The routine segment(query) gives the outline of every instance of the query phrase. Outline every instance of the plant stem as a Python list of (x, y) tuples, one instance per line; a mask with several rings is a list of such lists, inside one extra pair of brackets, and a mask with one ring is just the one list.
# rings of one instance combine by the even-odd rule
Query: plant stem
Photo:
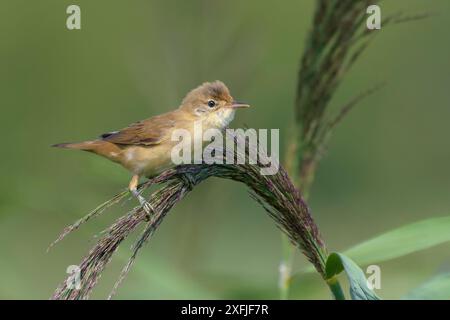
[[(286, 158), (286, 166), (293, 183), (298, 190), (301, 190), (303, 197), (306, 202), (308, 197), (310, 188), (312, 181), (311, 177), (314, 173), (312, 168), (296, 163), (299, 159), (303, 159), (302, 154), (302, 150), (298, 146), (297, 140), (292, 137), (288, 147)], [(282, 252), (283, 252), (279, 267), (279, 288), (280, 300), (288, 300), (291, 281), (293, 258), (295, 246), (291, 243), (287, 235), (282, 232)], [(325, 266), (326, 258), (326, 253), (317, 248), (320, 253), (323, 266)], [(298, 128), (293, 128), (291, 134), (292, 136), (296, 137)]]
[(345, 300), (345, 297), (339, 282), (336, 276), (333, 277), (327, 280), (327, 283), (332, 293), (335, 300)]
[(287, 300), (289, 295), (289, 290), (291, 279), (293, 259), (293, 255), (294, 247), (291, 243), (287, 235), (281, 232), (282, 250), (282, 259), (279, 266), (279, 286), (280, 300)]
[[(341, 121), (343, 117), (359, 99), (342, 109), (338, 117), (331, 117), (337, 120), (330, 123), (330, 115), (327, 111), (331, 100), (343, 77), (367, 46), (367, 41), (376, 33), (368, 33), (364, 26), (367, 6), (372, 2), (368, 0), (317, 0), (311, 31), (308, 36), (303, 54), (301, 58), (297, 82), (295, 104), (296, 115), (294, 127), (291, 133), (286, 158), (286, 167), (295, 186), (306, 200), (328, 137), (335, 124)], [(338, 280), (333, 278), (331, 283), (324, 277), (336, 299), (344, 298)], [(327, 256), (326, 247), (323, 245), (311, 244), (324, 250), (315, 250), (322, 257), (319, 266), (323, 272)], [(289, 286), (289, 281), (285, 281), (285, 285), (280, 286), (280, 296), (284, 297), (288, 296)], [(288, 250), (287, 256), (283, 256), (283, 263), (292, 259)], [(280, 284), (282, 279), (286, 274), (280, 274)], [(376, 4), (379, 0), (372, 0)]]

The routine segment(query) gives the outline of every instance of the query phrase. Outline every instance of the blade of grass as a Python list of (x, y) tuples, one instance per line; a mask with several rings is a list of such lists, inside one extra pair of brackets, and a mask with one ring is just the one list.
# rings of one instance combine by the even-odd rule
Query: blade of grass
[(428, 219), (417, 222), (389, 231), (369, 240), (359, 244), (345, 251), (344, 254), (350, 257), (360, 265), (364, 265), (381, 262), (400, 257), (450, 241), (450, 216), (442, 217)]
[[(353, 260), (359, 265), (366, 265), (374, 263), (378, 263), (401, 257), (419, 251), (424, 250), (443, 243), (450, 241), (450, 216), (440, 217), (427, 219), (403, 226), (384, 233), (354, 246), (342, 252)], [(292, 276), (296, 277), (303, 273), (308, 273), (315, 270), (309, 267)]]
[(450, 272), (446, 273), (442, 273), (435, 276), (430, 279), (404, 296), (403, 299), (410, 300), (446, 300), (450, 299)]

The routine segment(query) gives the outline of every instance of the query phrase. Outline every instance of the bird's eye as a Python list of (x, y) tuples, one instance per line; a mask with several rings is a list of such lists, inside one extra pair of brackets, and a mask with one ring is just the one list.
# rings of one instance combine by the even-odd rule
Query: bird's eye
[(216, 104), (217, 103), (213, 100), (209, 100), (208, 102), (208, 106), (211, 108), (213, 108)]

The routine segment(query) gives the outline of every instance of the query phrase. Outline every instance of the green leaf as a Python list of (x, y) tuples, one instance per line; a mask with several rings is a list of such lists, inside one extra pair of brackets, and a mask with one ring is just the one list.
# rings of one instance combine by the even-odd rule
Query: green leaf
[(450, 299), (450, 272), (448, 273), (443, 273), (435, 276), (428, 281), (424, 283), (403, 297), (403, 299), (412, 300), (446, 300)]
[[(359, 244), (345, 251), (344, 254), (360, 265), (368, 265), (373, 263), (377, 263), (397, 258), (450, 241), (450, 216), (444, 217), (432, 218), (409, 224), (387, 232)], [(313, 266), (309, 266), (300, 272), (307, 273), (314, 271)]]
[(353, 247), (345, 251), (344, 254), (350, 257), (360, 265), (367, 265), (373, 263), (385, 261), (396, 258), (446, 242), (450, 241), (450, 217), (440, 217), (425, 220), (410, 224), (387, 232)]
[(331, 253), (328, 258), (326, 264), (326, 275), (327, 279), (331, 279), (336, 276), (344, 270), (346, 272), (350, 285), (350, 295), (353, 300), (380, 300), (380, 298), (368, 287), (366, 278), (363, 271), (359, 267), (356, 263), (355, 263), (349, 258), (342, 254), (338, 253)]

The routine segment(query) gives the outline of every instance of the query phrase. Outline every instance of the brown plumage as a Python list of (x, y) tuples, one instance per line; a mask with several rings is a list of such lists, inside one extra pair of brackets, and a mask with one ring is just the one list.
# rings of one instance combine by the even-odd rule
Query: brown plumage
[(236, 108), (248, 107), (249, 105), (235, 102), (231, 96), (227, 87), (220, 80), (210, 83), (205, 83), (189, 92), (183, 100), (179, 108), (173, 111), (136, 122), (121, 130), (102, 134), (99, 139), (75, 143), (65, 143), (53, 145), (56, 147), (88, 151), (104, 157), (120, 164), (134, 174), (129, 186), (130, 190), (136, 195), (146, 211), (150, 214), (151, 208), (148, 208), (148, 203), (137, 193), (136, 189), (140, 176), (151, 177), (174, 165), (171, 159), (171, 150), (179, 142), (170, 140), (174, 129), (184, 129), (193, 132), (195, 122), (200, 121), (204, 131), (211, 128), (224, 129), (233, 119)]

